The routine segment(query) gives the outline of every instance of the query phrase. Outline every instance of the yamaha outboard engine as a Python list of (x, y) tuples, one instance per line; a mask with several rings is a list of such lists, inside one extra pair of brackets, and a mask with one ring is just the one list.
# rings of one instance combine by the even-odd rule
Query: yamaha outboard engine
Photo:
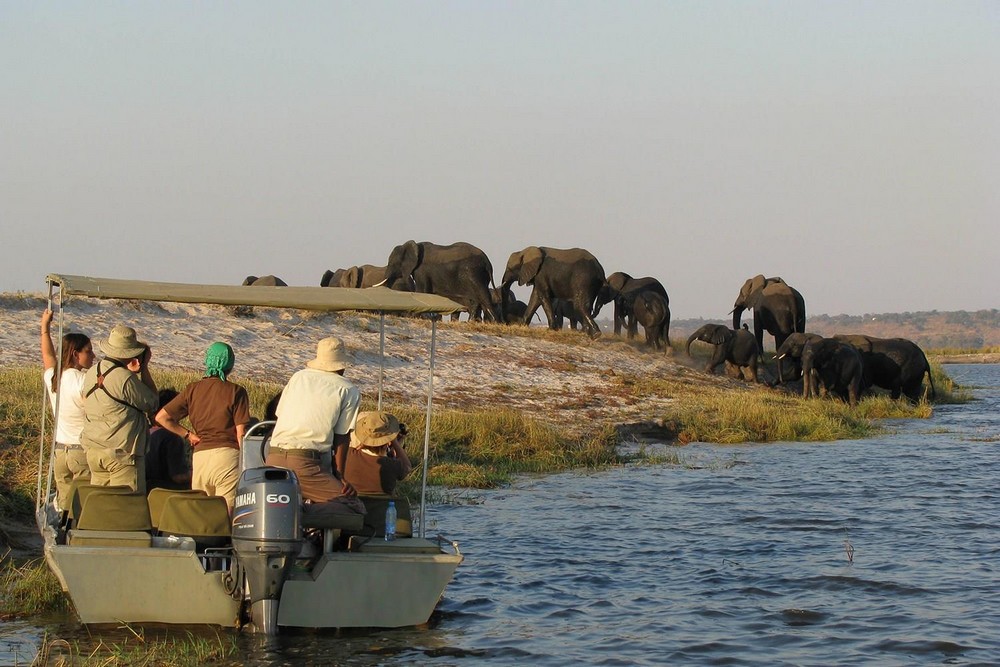
[(277, 633), (278, 607), (284, 582), (291, 567), (301, 548), (300, 507), (301, 501), (298, 483), (293, 472), (284, 468), (266, 467), (247, 469), (241, 475), (234, 506), (232, 533), (233, 546), (241, 567), (245, 573), (251, 608), (251, 618), (254, 631), (272, 635)]

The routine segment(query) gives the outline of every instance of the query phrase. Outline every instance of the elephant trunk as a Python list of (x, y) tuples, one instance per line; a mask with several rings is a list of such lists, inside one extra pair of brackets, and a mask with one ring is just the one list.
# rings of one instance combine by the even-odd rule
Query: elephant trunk
[(740, 323), (742, 315), (746, 307), (739, 305), (733, 307), (735, 308), (732, 310), (733, 316), (733, 323), (732, 328), (737, 331), (740, 327)]
[(694, 340), (698, 339), (699, 333), (697, 330), (696, 332), (690, 335), (687, 340), (685, 348), (685, 352), (688, 357), (690, 357), (690, 346)]

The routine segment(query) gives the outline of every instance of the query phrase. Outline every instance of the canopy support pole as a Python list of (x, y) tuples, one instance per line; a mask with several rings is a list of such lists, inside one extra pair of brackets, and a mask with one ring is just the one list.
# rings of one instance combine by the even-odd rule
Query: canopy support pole
[(385, 312), (380, 310), (380, 341), (379, 370), (378, 389), (377, 410), (382, 411), (383, 388), (385, 369), (385, 316)]
[(429, 362), (429, 368), (426, 413), (424, 440), (421, 491), (419, 514), (419, 537), (425, 538), (425, 504), (427, 484), (427, 476), (429, 464), (429, 445), (431, 425), (433, 389), (433, 379), (437, 318), (432, 318), (431, 340)]

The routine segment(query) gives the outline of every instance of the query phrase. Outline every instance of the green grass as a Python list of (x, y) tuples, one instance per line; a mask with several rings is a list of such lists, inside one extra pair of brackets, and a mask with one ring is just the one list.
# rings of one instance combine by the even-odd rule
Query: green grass
[(125, 626), (130, 635), (120, 641), (108, 642), (96, 636), (96, 644), (83, 644), (77, 640), (72, 642), (61, 639), (45, 639), (39, 655), (33, 664), (77, 665), (87, 667), (201, 667), (205, 665), (240, 665), (236, 636), (218, 633), (213, 637), (198, 636), (189, 631), (180, 636), (168, 635), (149, 637), (144, 629)]
[(8, 618), (14, 616), (31, 615), (43, 612), (54, 612), (68, 610), (68, 603), (56, 578), (42, 558), (31, 560), (19, 565), (9, 558), (3, 558), (0, 569), (0, 618)]

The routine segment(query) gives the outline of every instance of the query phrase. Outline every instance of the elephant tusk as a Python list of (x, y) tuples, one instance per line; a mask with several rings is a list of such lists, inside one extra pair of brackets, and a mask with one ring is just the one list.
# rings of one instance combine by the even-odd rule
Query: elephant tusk
[(382, 281), (372, 286), (375, 287), (384, 286), (386, 283), (388, 279), (383, 279)]

